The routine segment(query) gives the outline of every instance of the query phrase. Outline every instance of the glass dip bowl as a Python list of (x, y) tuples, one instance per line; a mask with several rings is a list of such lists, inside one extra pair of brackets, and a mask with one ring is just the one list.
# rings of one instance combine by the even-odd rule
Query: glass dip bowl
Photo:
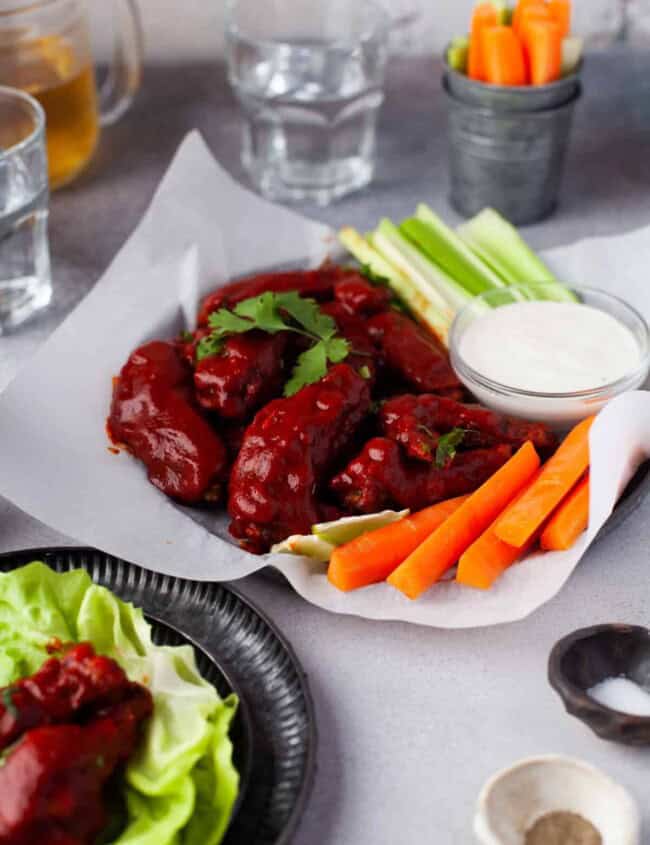
[[(463, 339), (471, 326), (495, 309), (518, 302), (551, 301), (557, 293), (558, 284), (536, 283), (492, 290), (477, 296), (458, 313), (451, 328), (449, 342), (451, 363), (458, 377), (480, 403), (502, 414), (544, 422), (559, 432), (565, 431), (581, 420), (600, 411), (605, 404), (620, 394), (640, 387), (646, 380), (650, 366), (650, 329), (641, 314), (620, 298), (600, 290), (584, 287), (567, 288), (575, 302), (603, 312), (613, 318), (630, 331), (639, 348), (638, 361), (622, 376), (613, 381), (590, 388), (568, 392), (560, 390), (553, 392), (530, 390), (495, 380), (468, 363), (463, 356)], [(557, 349), (558, 373), (563, 365), (563, 350)], [(509, 338), (499, 335), (489, 342), (507, 344)]]

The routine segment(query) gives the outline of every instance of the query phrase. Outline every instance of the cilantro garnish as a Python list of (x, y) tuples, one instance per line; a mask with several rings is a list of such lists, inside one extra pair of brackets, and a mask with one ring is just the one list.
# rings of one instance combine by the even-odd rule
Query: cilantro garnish
[(2, 702), (6, 710), (13, 718), (17, 717), (18, 713), (12, 697), (14, 691), (11, 686), (6, 688), (2, 692)]
[(332, 317), (322, 312), (316, 300), (301, 297), (297, 291), (281, 293), (267, 292), (240, 302), (231, 310), (223, 308), (210, 314), (208, 323), (212, 331), (198, 343), (196, 353), (197, 360), (219, 353), (227, 336), (240, 334), (257, 329), (272, 334), (282, 331), (289, 331), (303, 335), (312, 342), (312, 346), (299, 356), (290, 379), (285, 386), (284, 395), (288, 397), (294, 394), (304, 386), (316, 382), (326, 374), (328, 363), (339, 363), (346, 358), (350, 350), (348, 342), (337, 335), (337, 327)]
[(188, 343), (193, 342), (194, 336), (192, 332), (187, 330), (185, 330), (180, 333), (180, 338), (183, 342)]
[(370, 379), (371, 377), (371, 372), (369, 367), (365, 365), (364, 365), (359, 368), (359, 375), (366, 380)]
[(463, 428), (455, 428), (446, 434), (441, 436), (438, 442), (435, 461), (438, 468), (443, 468), (456, 457), (457, 447), (463, 442), (466, 432)]

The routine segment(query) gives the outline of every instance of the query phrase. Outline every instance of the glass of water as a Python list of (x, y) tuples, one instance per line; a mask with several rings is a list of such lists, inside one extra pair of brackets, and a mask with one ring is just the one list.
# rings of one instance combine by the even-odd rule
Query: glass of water
[(47, 305), (51, 298), (51, 281), (47, 229), (48, 207), (48, 177), (45, 141), (45, 116), (40, 104), (30, 96), (15, 89), (0, 87), (0, 333), (18, 325), (39, 309)]
[(231, 0), (228, 11), (226, 39), (230, 81), (244, 113), (242, 161), (257, 188), (267, 197), (278, 200), (313, 201), (323, 205), (368, 184), (373, 177), (377, 117), (382, 103), (389, 27), (389, 19), (383, 8), (370, 0)]

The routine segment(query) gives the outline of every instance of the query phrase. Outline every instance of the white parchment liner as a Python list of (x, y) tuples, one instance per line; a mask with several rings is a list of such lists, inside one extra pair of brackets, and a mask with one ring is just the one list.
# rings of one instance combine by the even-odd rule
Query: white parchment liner
[[(169, 336), (193, 320), (199, 297), (229, 279), (249, 272), (294, 264), (311, 267), (324, 258), (335, 243), (330, 229), (265, 201), (238, 185), (214, 160), (198, 133), (187, 136), (144, 218), (98, 284), (24, 368), (0, 398), (0, 492), (29, 514), (83, 543), (163, 573), (200, 580), (233, 580), (269, 564), (282, 571), (296, 590), (310, 602), (333, 611), (378, 619), (395, 619), (443, 628), (477, 627), (522, 619), (558, 592), (613, 509), (618, 496), (640, 462), (650, 454), (650, 394), (638, 392), (620, 398), (604, 409), (592, 431), (592, 494), (590, 530), (569, 553), (536, 554), (509, 570), (491, 591), (482, 593), (449, 582), (437, 586), (413, 603), (384, 583), (344, 596), (328, 584), (323, 566), (289, 556), (257, 557), (244, 552), (228, 541), (226, 516), (196, 515), (175, 505), (146, 482), (143, 467), (126, 454), (114, 455), (108, 450), (104, 424), (109, 405), (111, 380), (134, 348), (149, 338)], [(650, 229), (614, 238), (585, 241), (551, 252), (546, 257), (565, 281), (602, 288), (623, 296), (646, 315), (650, 315), (650, 288), (646, 280), (650, 261)]]

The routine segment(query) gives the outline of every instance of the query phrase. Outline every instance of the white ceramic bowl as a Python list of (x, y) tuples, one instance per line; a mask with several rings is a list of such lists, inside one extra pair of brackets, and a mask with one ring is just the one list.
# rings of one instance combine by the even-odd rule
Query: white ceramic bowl
[(553, 812), (571, 812), (579, 815), (592, 824), (601, 834), (603, 845), (640, 845), (640, 818), (637, 806), (625, 789), (599, 770), (581, 761), (563, 756), (550, 755), (525, 759), (492, 777), (484, 787), (479, 797), (474, 828), (478, 842), (482, 845), (525, 845), (525, 835), (539, 818)]

